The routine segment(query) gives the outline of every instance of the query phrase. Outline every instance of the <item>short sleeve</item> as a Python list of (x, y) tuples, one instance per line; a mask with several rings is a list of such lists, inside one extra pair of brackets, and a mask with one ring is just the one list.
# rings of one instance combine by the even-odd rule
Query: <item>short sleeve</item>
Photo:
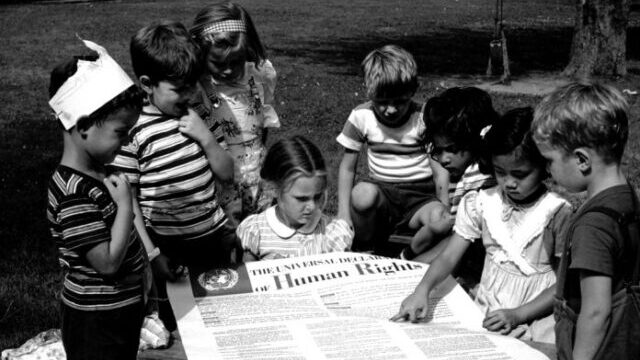
[(567, 235), (567, 231), (569, 227), (569, 223), (573, 214), (573, 209), (569, 203), (564, 203), (557, 211), (545, 230), (543, 241), (547, 250), (548, 254), (554, 254), (555, 258), (560, 258), (564, 250), (564, 243)]
[(138, 184), (140, 180), (140, 169), (138, 157), (138, 139), (134, 134), (132, 141), (128, 144), (120, 148), (116, 157), (113, 162), (108, 167), (114, 171), (116, 171), (125, 174), (130, 184)]
[(482, 221), (480, 211), (479, 196), (477, 191), (470, 191), (463, 196), (457, 211), (455, 222), (453, 230), (459, 235), (466, 240), (473, 241), (482, 237)]
[(57, 215), (57, 221), (61, 229), (61, 238), (65, 248), (78, 253), (85, 253), (96, 245), (102, 242), (110, 241), (111, 237), (110, 229), (104, 219), (103, 214), (98, 205), (93, 199), (85, 196), (70, 196), (60, 202)]
[(333, 219), (326, 225), (325, 238), (322, 245), (322, 253), (331, 252), (339, 252), (349, 250), (351, 247), (354, 235), (354, 230), (344, 219)]
[(617, 250), (617, 244), (615, 231), (618, 227), (617, 223), (611, 218), (603, 214), (592, 213), (582, 216), (573, 231), (571, 246), (571, 269), (587, 270), (613, 277), (614, 276), (615, 262)]
[(344, 126), (342, 131), (337, 138), (337, 142), (341, 145), (346, 148), (357, 152), (361, 150), (366, 140), (363, 130), (359, 126), (359, 124), (356, 113), (356, 109), (350, 114), (348, 119)]
[(251, 215), (245, 219), (237, 226), (236, 233), (241, 242), (242, 247), (245, 252), (249, 252), (257, 258), (259, 258), (260, 253), (259, 249), (260, 245), (260, 238), (258, 220), (257, 215)]

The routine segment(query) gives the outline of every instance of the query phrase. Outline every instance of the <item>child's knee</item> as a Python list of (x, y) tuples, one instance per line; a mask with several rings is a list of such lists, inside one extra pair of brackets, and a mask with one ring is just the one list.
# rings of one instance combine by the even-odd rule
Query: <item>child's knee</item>
[(351, 202), (353, 209), (357, 212), (364, 212), (369, 210), (373, 208), (377, 205), (378, 199), (378, 190), (377, 186), (371, 183), (363, 182), (359, 182), (353, 189), (351, 193)]
[(449, 232), (452, 228), (454, 219), (451, 214), (448, 210), (444, 205), (440, 204), (441, 206), (434, 208), (429, 214), (429, 221), (428, 225), (431, 231), (435, 234), (445, 234)]
[(450, 219), (451, 219), (451, 215), (444, 204), (434, 201), (424, 206), (416, 212), (409, 223), (410, 228), (418, 229), (425, 226), (427, 227), (436, 233), (441, 233), (448, 224), (452, 225)]

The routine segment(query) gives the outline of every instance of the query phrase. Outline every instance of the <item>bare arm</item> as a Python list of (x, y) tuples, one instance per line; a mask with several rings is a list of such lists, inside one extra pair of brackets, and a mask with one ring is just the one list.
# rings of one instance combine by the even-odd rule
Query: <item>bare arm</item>
[(360, 153), (346, 148), (339, 167), (338, 184), (338, 212), (337, 217), (345, 220), (352, 225), (352, 221), (350, 213), (351, 199), (351, 192), (353, 188), (355, 176), (355, 171), (357, 164), (359, 154)]
[[(148, 233), (141, 210), (138, 199), (138, 188), (134, 186), (132, 189), (134, 220), (133, 221), (135, 227), (148, 255), (153, 252), (156, 247)], [(176, 276), (174, 272), (170, 270), (169, 259), (165, 254), (161, 253), (151, 260), (151, 264), (154, 270), (154, 275), (174, 282)]]
[(194, 110), (190, 108), (187, 115), (181, 116), (180, 121), (179, 130), (184, 134), (195, 140), (201, 146), (205, 153), (214, 176), (221, 182), (229, 182), (233, 181), (234, 170), (232, 157), (218, 144), (212, 132), (209, 130), (204, 122)]
[(444, 250), (439, 254), (430, 266), (413, 293), (402, 302), (399, 312), (391, 318), (392, 321), (405, 320), (407, 319), (413, 323), (425, 318), (428, 312), (428, 300), (430, 291), (444, 280), (448, 276), (449, 276), (464, 254), (470, 244), (469, 242), (456, 233), (454, 233)]
[(450, 204), (449, 193), (449, 189), (450, 179), (449, 172), (438, 162), (434, 160), (430, 160), (430, 165), (433, 175), (433, 179), (437, 198), (448, 208)]
[(584, 360), (593, 358), (602, 343), (610, 317), (611, 311), (611, 278), (607, 276), (597, 275), (591, 272), (581, 271), (580, 277), (581, 297), (582, 298), (581, 309), (577, 319), (575, 341), (573, 352), (573, 358), (576, 360)]
[(545, 290), (531, 301), (513, 309), (501, 309), (489, 312), (483, 321), (483, 327), (491, 331), (500, 331), (504, 334), (509, 333), (512, 329), (521, 324), (530, 322), (537, 319), (544, 317), (552, 313), (553, 305), (553, 297), (556, 289), (555, 284)]
[(94, 269), (100, 273), (106, 275), (112, 275), (116, 273), (120, 267), (124, 258), (132, 228), (133, 215), (130, 186), (124, 175), (111, 175), (103, 181), (109, 192), (117, 207), (116, 215), (112, 226), (110, 232), (111, 237), (110, 241), (101, 242), (89, 250), (86, 255), (88, 261)]

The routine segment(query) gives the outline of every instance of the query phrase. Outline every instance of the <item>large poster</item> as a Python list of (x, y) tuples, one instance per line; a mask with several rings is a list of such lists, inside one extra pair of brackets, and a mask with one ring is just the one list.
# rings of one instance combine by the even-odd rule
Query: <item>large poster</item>
[(402, 300), (411, 293), (427, 269), (425, 264), (358, 253), (331, 253), (304, 257), (248, 263), (235, 268), (192, 271), (189, 276), (178, 282), (169, 284), (168, 290), (171, 303), (177, 318), (184, 348), (189, 360), (214, 359), (269, 359), (273, 360), (296, 359), (488, 359), (549, 359), (519, 340), (489, 333), (481, 327), (483, 316), (465, 292), (450, 278), (434, 291), (428, 322), (417, 324), (389, 322), (389, 318), (396, 313)]

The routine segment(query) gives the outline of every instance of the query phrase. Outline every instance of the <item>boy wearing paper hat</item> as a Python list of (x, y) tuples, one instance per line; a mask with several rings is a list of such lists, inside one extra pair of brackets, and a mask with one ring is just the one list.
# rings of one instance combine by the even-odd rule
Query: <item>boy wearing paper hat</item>
[(67, 359), (135, 359), (144, 312), (144, 298), (148, 261), (142, 244), (133, 226), (133, 209), (130, 187), (124, 175), (107, 174), (105, 165), (114, 159), (119, 148), (129, 141), (129, 132), (139, 116), (143, 98), (140, 91), (127, 75), (102, 47), (89, 41), (83, 43), (98, 55), (73, 59), (55, 68), (51, 74), (49, 103), (63, 127), (64, 150), (59, 164), (49, 181), (47, 216), (51, 233), (58, 249), (60, 263), (64, 272), (64, 281), (61, 293), (62, 307), (62, 337)]

